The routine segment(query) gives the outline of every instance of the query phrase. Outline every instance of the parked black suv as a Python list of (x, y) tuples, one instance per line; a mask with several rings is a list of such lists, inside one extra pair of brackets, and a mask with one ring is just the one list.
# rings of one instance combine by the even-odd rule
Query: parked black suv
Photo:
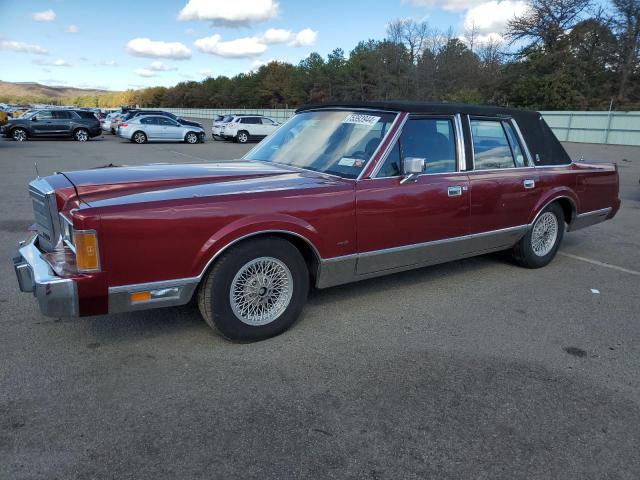
[(102, 133), (100, 123), (93, 113), (88, 111), (65, 109), (47, 109), (28, 112), (17, 118), (11, 119), (0, 129), (0, 133), (17, 141), (23, 141), (33, 137), (71, 137), (78, 141), (83, 142)]
[(201, 124), (197, 122), (189, 121), (179, 117), (169, 112), (158, 110), (147, 110), (131, 109), (126, 112), (126, 114), (122, 117), (121, 121), (125, 121), (131, 119), (140, 115), (159, 115), (168, 117), (176, 121), (182, 125), (203, 128)]

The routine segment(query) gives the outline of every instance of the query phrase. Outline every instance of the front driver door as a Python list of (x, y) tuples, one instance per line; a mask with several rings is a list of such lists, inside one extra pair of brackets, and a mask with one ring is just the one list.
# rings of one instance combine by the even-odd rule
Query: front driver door
[(32, 130), (35, 135), (51, 135), (54, 127), (53, 122), (53, 118), (52, 111), (48, 110), (43, 110), (31, 117), (31, 122)]
[[(469, 230), (469, 202), (467, 174), (459, 168), (461, 154), (454, 119), (450, 117), (423, 117), (410, 118), (403, 128), (401, 137), (380, 169), (370, 178), (358, 182), (356, 188), (356, 204), (358, 251), (357, 274), (366, 274), (399, 268), (436, 263), (455, 257), (460, 251), (451, 240), (466, 236)], [(415, 180), (401, 184), (401, 166), (404, 158), (416, 157), (425, 159), (424, 173)]]

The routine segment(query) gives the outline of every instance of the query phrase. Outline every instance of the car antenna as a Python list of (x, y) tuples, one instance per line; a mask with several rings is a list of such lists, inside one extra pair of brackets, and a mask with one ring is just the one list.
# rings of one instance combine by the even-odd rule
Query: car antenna
[(76, 196), (78, 199), (79, 203), (84, 203), (89, 206), (89, 204), (81, 199), (77, 187), (74, 182), (72, 182), (70, 178), (63, 172), (56, 172), (62, 175), (70, 182), (74, 189)]
[(38, 180), (40, 177), (40, 175), (39, 174), (37, 162), (34, 162), (34, 166)]

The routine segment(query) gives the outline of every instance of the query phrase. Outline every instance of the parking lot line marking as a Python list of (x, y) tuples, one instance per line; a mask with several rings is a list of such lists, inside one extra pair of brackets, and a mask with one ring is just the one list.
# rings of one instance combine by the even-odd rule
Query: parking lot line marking
[(623, 267), (618, 266), (583, 257), (563, 252), (557, 252), (563, 256), (593, 264), (595, 265), (604, 267), (619, 271), (630, 274), (640, 276), (640, 272), (638, 271), (627, 269)]

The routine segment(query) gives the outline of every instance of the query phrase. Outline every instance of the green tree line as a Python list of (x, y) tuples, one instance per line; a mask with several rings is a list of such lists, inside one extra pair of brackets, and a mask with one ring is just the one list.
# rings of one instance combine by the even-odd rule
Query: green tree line
[(338, 47), (326, 57), (313, 53), (297, 65), (274, 61), (253, 72), (240, 74), (231, 78), (223, 76), (197, 81), (182, 82), (170, 88), (156, 87), (95, 96), (58, 99), (58, 103), (76, 104), (82, 106), (115, 106), (126, 104), (148, 107), (237, 108), (275, 108), (292, 107), (311, 102), (351, 100), (359, 101), (401, 99), (497, 104), (543, 110), (586, 109), (608, 109), (627, 110), (640, 109), (640, 0), (613, 0), (605, 7), (596, 8), (591, 0), (531, 0), (525, 13), (509, 22), (504, 42), (484, 40), (473, 26), (458, 36), (431, 28), (428, 23), (411, 20), (396, 20), (389, 24), (385, 40), (363, 40), (348, 54)]

